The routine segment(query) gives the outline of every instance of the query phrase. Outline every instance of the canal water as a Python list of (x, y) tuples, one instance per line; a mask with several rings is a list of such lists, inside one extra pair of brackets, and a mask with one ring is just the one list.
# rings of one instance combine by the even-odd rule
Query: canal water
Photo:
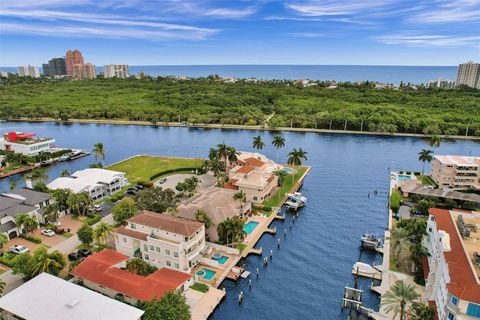
[[(241, 280), (237, 283), (226, 281), (221, 285), (227, 290), (227, 297), (214, 313), (213, 319), (346, 319), (347, 313), (340, 313), (340, 303), (345, 285), (354, 285), (350, 269), (357, 260), (380, 263), (380, 258), (373, 254), (359, 256), (359, 238), (365, 231), (382, 235), (387, 223), (386, 213), (389, 170), (422, 170), (417, 153), (424, 148), (429, 148), (426, 141), (418, 138), (304, 133), (285, 132), (286, 147), (280, 150), (280, 162), (285, 163), (290, 149), (300, 147), (308, 152), (308, 160), (304, 163), (313, 167), (301, 190), (308, 199), (308, 205), (294, 221), (294, 216), (288, 215), (285, 222), (275, 221), (272, 225), (277, 227), (277, 236), (265, 234), (258, 243), (267, 253), (273, 250), (273, 258), (267, 267), (263, 267), (259, 256), (250, 256), (245, 260), (246, 268), (252, 272), (252, 287), (249, 291), (248, 280)], [(105, 164), (109, 164), (137, 154), (148, 154), (189, 157), (206, 157), (209, 148), (223, 142), (233, 146), (238, 150), (252, 150), (251, 144), (254, 136), (261, 135), (267, 147), (261, 152), (276, 160), (276, 151), (271, 145), (273, 133), (260, 131), (181, 128), (166, 128), (151, 126), (133, 126), (81, 124), (29, 123), (0, 122), (0, 132), (20, 131), (37, 133), (41, 137), (54, 137), (57, 146), (91, 150), (94, 143), (103, 142), (106, 150)], [(480, 155), (480, 144), (469, 141), (445, 141), (435, 153), (442, 154)], [(84, 168), (95, 161), (92, 155), (72, 162), (60, 163), (48, 169), (49, 180), (56, 179), (65, 168), (73, 172)], [(359, 284), (365, 291), (365, 305), (377, 310), (379, 301), (377, 296), (369, 292), (370, 281), (362, 280)], [(7, 191), (9, 184), (9, 179), (0, 180), (0, 191)], [(244, 302), (240, 306), (236, 298), (242, 290), (244, 294)], [(368, 197), (368, 193), (377, 190), (377, 196)], [(259, 279), (255, 275), (257, 266), (260, 271)], [(280, 248), (277, 248), (277, 238), (281, 239)], [(282, 235), (287, 227), (287, 236)]]

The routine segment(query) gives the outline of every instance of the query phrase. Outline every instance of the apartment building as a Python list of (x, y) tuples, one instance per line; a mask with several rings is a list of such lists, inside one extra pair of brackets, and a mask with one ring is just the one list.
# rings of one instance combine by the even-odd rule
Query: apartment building
[(67, 74), (66, 69), (66, 67), (65, 58), (57, 57), (59, 58), (53, 58), (46, 63), (42, 65), (43, 73), (46, 76), (54, 76), (65, 75)]
[(434, 157), (432, 165), (431, 178), (437, 183), (440, 188), (450, 188), (454, 190), (463, 191), (473, 189), (480, 190), (480, 157), (461, 156), (451, 155), (438, 155)]
[(225, 187), (243, 191), (246, 195), (247, 202), (260, 203), (273, 194), (275, 188), (278, 184), (278, 177), (274, 175), (274, 172), (283, 168), (282, 166), (277, 164), (260, 153), (242, 152), (237, 156), (237, 160), (233, 165), (233, 167), (228, 171), (229, 180)]
[(31, 156), (37, 155), (42, 152), (49, 152), (50, 148), (54, 146), (55, 140), (51, 138), (36, 138), (37, 134), (33, 133), (15, 132), (7, 132), (9, 133), (4, 133), (3, 137), (0, 137), (0, 150), (5, 152), (20, 153)]
[(49, 189), (53, 190), (60, 189), (68, 189), (75, 193), (87, 192), (93, 200), (98, 200), (112, 195), (120, 191), (120, 189), (128, 183), (125, 173), (110, 170), (95, 168), (88, 168), (83, 170), (77, 171), (68, 177), (61, 177), (56, 179), (48, 184)]
[(427, 300), (434, 305), (439, 319), (458, 320), (469, 320), (480, 319), (480, 283), (479, 278), (480, 272), (478, 251), (479, 249), (476, 240), (480, 236), (480, 232), (470, 232), (468, 225), (480, 223), (480, 214), (475, 212), (451, 211), (433, 208), (430, 212), (427, 225), (427, 235), (424, 243), (430, 254), (427, 258), (428, 264), (424, 264), (424, 273), (426, 280), (425, 290)]
[(130, 257), (140, 257), (151, 264), (159, 268), (165, 267), (190, 273), (193, 267), (200, 262), (205, 246), (205, 229), (204, 224), (194, 221), (178, 218), (170, 215), (147, 211), (141, 211), (127, 221), (127, 225), (117, 229), (115, 236), (115, 242), (117, 251)]
[(457, 86), (461, 85), (465, 85), (474, 88), (480, 89), (480, 63), (469, 62), (459, 65), (456, 84)]
[(38, 68), (39, 67), (27, 65), (29, 66), (21, 66), (17, 67), (17, 72), (20, 77), (24, 77), (29, 76), (35, 78), (41, 77), (40, 76), (40, 74)]
[(447, 80), (439, 79), (437, 80), (429, 80), (427, 83), (427, 88), (450, 89), (451, 89), (455, 88), (456, 82), (453, 80)]
[(104, 66), (104, 71), (103, 71), (105, 79), (106, 78), (110, 78), (114, 77), (119, 78), (126, 78), (129, 76), (128, 73), (128, 65), (113, 64), (109, 64)]
[(77, 65), (83, 66), (84, 64), (84, 60), (82, 55), (80, 51), (76, 50), (70, 50), (66, 52), (65, 63), (66, 70), (66, 74), (72, 77), (74, 77), (74, 66)]

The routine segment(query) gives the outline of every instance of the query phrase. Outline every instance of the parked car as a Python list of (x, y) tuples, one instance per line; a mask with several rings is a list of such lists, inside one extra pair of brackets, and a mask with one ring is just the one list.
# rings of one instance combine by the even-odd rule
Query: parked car
[(56, 220), (58, 221), (51, 222), (51, 224), (57, 227), (60, 227), (61, 225), (60, 221)]
[(137, 190), (143, 190), (144, 188), (144, 186), (142, 185), (137, 185), (136, 188), (137, 186)]
[(49, 229), (45, 229), (41, 231), (41, 234), (48, 237), (52, 237), (56, 234), (55, 233), (53, 230)]
[(167, 180), (167, 178), (163, 178), (159, 180), (159, 184), (164, 184)]
[(68, 255), (68, 259), (71, 261), (75, 261), (85, 258), (77, 252), (73, 252), (69, 254)]
[(102, 207), (100, 205), (97, 204), (89, 206), (88, 210), (91, 212), (98, 212), (102, 210)]
[(80, 249), (79, 251), (78, 249), (78, 253), (77, 251), (78, 255), (79, 255), (86, 258), (87, 257), (90, 255), (92, 255), (92, 252), (90, 250), (86, 249)]
[(131, 196), (135, 196), (137, 192), (132, 190), (130, 190), (126, 192), (125, 195)]
[(11, 252), (17, 254), (21, 254), (29, 252), (30, 250), (26, 247), (22, 245), (15, 245), (10, 248), (10, 250)]

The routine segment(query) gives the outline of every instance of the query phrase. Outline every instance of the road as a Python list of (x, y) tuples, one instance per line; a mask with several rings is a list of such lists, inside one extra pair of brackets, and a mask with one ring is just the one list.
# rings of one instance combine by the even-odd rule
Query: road
[[(24, 281), (20, 275), (14, 275), (11, 269), (7, 270), (7, 271), (0, 275), (0, 279), (1, 279), (5, 282), (5, 286), (4, 293), (5, 294), (13, 290), (24, 283)], [(56, 250), (60, 252), (65, 255), (76, 249), (81, 243), (76, 235), (75, 235), (48, 249), (48, 252), (52, 252)], [(107, 214), (101, 221), (106, 222), (112, 225), (114, 222), (111, 214)], [(94, 227), (100, 222), (96, 224), (92, 226)]]

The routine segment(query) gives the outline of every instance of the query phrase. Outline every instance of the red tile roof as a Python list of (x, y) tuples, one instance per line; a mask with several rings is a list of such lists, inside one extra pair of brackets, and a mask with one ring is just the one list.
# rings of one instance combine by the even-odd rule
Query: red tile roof
[(462, 242), (454, 222), (448, 210), (438, 209), (434, 208), (429, 210), (430, 214), (434, 216), (436, 221), (437, 229), (442, 230), (448, 233), (450, 237), (450, 243), (451, 251), (443, 253), (448, 264), (449, 273), (451, 280), (447, 287), (450, 293), (463, 300), (466, 300), (475, 303), (480, 303), (480, 286), (477, 280), (477, 276), (472, 269), (467, 255), (463, 247)]
[(268, 177), (270, 178), (267, 179), (268, 184), (269, 183), (274, 180), (275, 177), (272, 175)]
[(236, 170), (236, 173), (248, 173), (252, 171), (253, 169), (254, 168), (248, 165), (244, 166), (243, 166)]
[(191, 278), (192, 275), (171, 269), (163, 268), (147, 276), (141, 276), (119, 268), (114, 266), (117, 264), (128, 259), (127, 256), (111, 250), (106, 249), (88, 257), (76, 267), (72, 270), (71, 274), (77, 277), (100, 285), (138, 300), (149, 301), (155, 298), (161, 298), (165, 293), (175, 290)]
[(134, 216), (128, 220), (129, 222), (169, 232), (186, 236), (190, 236), (195, 234), (198, 230), (202, 228), (203, 224), (198, 222), (179, 218), (166, 214), (162, 214), (154, 212), (143, 210), (138, 213)]
[(266, 163), (262, 161), (253, 157), (250, 157), (243, 160), (248, 164), (248, 165), (256, 167), (261, 167)]
[(225, 189), (238, 190), (238, 187), (229, 182), (225, 182), (223, 186)]
[(116, 231), (117, 233), (128, 236), (138, 239), (146, 241), (148, 236), (146, 233), (138, 231), (131, 229), (126, 228), (125, 226), (120, 226)]

